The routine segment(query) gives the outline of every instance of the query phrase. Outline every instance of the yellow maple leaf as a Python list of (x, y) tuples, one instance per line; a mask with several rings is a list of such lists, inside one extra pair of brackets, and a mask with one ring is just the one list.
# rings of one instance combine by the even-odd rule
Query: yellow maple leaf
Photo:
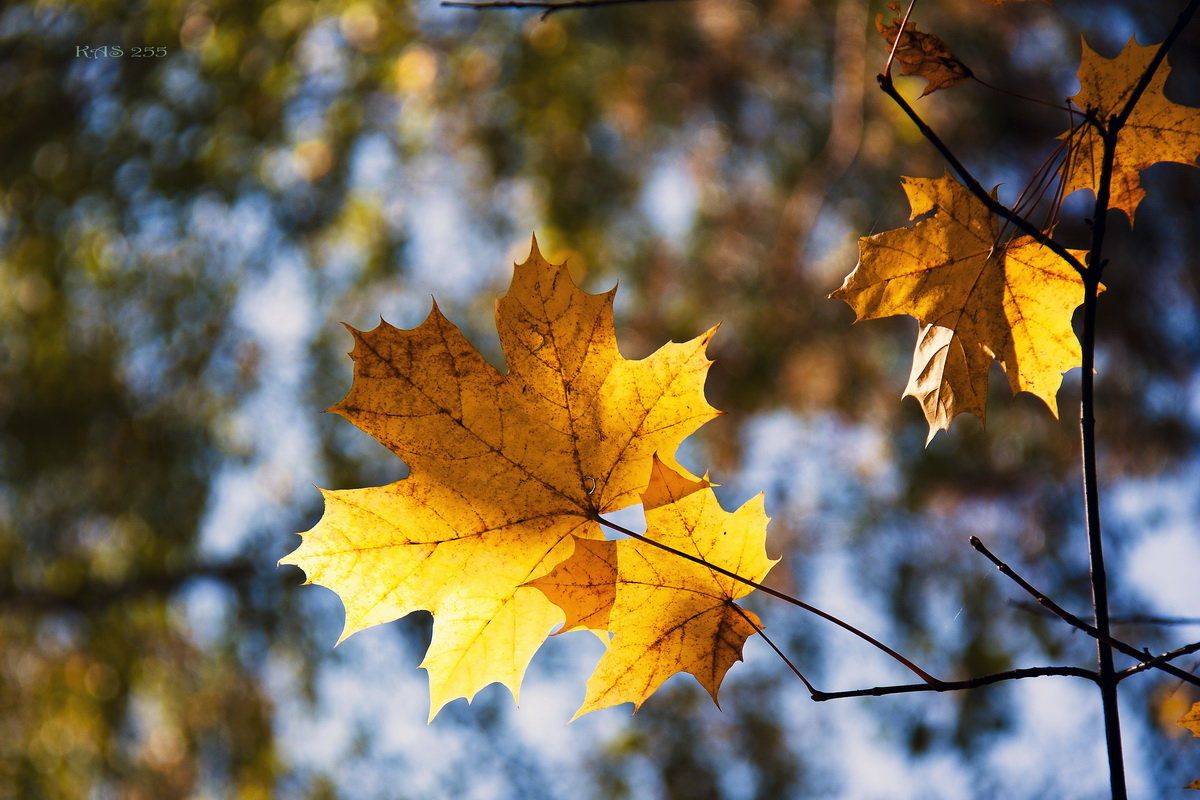
[(410, 476), (387, 486), (324, 492), (325, 514), (296, 550), (280, 562), (303, 567), (309, 582), (328, 586), (341, 597), (347, 613), (342, 639), (361, 629), (425, 609), (434, 615), (433, 639), (422, 665), (430, 675), (431, 718), (451, 699), (472, 696), (488, 683), (501, 682), (516, 695), (528, 661), (563, 614), (538, 591), (523, 585), (548, 572), (571, 553), (572, 537), (601, 539), (595, 516), (636, 503), (653, 453), (673, 454), (680, 441), (717, 413), (704, 398), (703, 386), (709, 362), (704, 352), (712, 330), (684, 344), (669, 343), (644, 360), (624, 360), (617, 347), (612, 320), (612, 292), (593, 296), (576, 289), (564, 268), (544, 261), (534, 242), (530, 258), (516, 268), (510, 291), (497, 302), (497, 327), (510, 371), (504, 375), (490, 365), (435, 307), (418, 328), (402, 331), (383, 322), (371, 332), (354, 331), (355, 380), (346, 398), (332, 408), (408, 462)]
[[(1179, 105), (1167, 100), (1163, 90), (1170, 69), (1164, 63), (1156, 72), (1119, 134), (1111, 183), (1109, 207), (1124, 212), (1132, 224), (1135, 211), (1145, 194), (1139, 173), (1155, 163), (1166, 161), (1195, 165), (1200, 155), (1200, 109)], [(1091, 112), (1103, 123), (1123, 109), (1139, 79), (1153, 58), (1158, 46), (1141, 46), (1132, 37), (1120, 54), (1111, 60), (1099, 55), (1083, 41), (1081, 64), (1078, 72), (1080, 91), (1069, 99), (1078, 107)], [(1084, 123), (1077, 130), (1062, 135), (1072, 140), (1067, 157), (1059, 171), (1064, 175), (1064, 194), (1085, 189), (1098, 191), (1103, 152), (1103, 139), (1092, 125)]]
[[(1040, 397), (1057, 417), (1056, 395), (1064, 372), (1080, 364), (1080, 346), (1071, 327), (1072, 312), (1083, 300), (1082, 282), (1077, 272), (1054, 252), (1024, 236), (1000, 243), (997, 220), (983, 203), (947, 174), (938, 179), (903, 178), (913, 218), (930, 215), (911, 226), (860, 239), (860, 262), (831, 296), (846, 301), (862, 320), (905, 314), (944, 331), (922, 329), (907, 390), (921, 402), (932, 436), (965, 410), (982, 416), (987, 390), (987, 365), (993, 358), (1004, 367), (1013, 392), (1026, 391)], [(1084, 251), (1071, 251), (1081, 261)]]
[[(691, 672), (716, 702), (718, 689), (728, 669), (740, 659), (744, 641), (761, 627), (756, 617), (733, 602), (753, 590), (746, 584), (641, 540), (593, 541), (579, 539), (574, 554), (548, 575), (530, 583), (566, 611), (565, 629), (584, 627), (613, 632), (611, 641), (588, 682), (585, 700), (575, 716), (628, 701), (639, 707), (671, 674)], [(707, 480), (690, 479), (655, 458), (649, 484), (643, 496), (648, 538), (753, 581), (760, 581), (778, 560), (768, 558), (765, 551), (766, 517), (761, 493), (732, 513), (721, 508)]]
[[(1178, 720), (1178, 724), (1192, 732), (1193, 737), (1200, 737), (1200, 702), (1196, 702), (1192, 706), (1188, 713)], [(1196, 789), (1200, 789), (1200, 777), (1183, 788)]]

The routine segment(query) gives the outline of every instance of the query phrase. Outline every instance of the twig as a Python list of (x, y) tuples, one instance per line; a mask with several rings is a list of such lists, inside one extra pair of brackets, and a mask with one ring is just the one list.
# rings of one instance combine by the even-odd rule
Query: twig
[(902, 664), (928, 684), (941, 683), (937, 679), (891, 648), (850, 624), (794, 597), (739, 575), (709, 562), (701, 558), (649, 538), (603, 518), (597, 514), (593, 519), (601, 525), (700, 565), (704, 566), (718, 573), (810, 612), (838, 626), (871, 644)]
[(1116, 674), (1115, 678), (1118, 682), (1136, 673), (1158, 666), (1174, 659), (1200, 650), (1200, 641), (1176, 649), (1147, 660), (1126, 669)]
[(894, 62), (895, 56), (902, 39), (909, 19), (912, 12), (915, 7), (917, 0), (910, 0), (909, 5), (901, 21), (884, 67), (883, 73), (891, 80), (891, 69)]
[[(1011, 579), (1034, 598), (1042, 606), (1071, 625), (1086, 632), (1093, 637), (1098, 637), (1098, 633), (1095, 628), (1064, 609), (1043, 593), (1034, 587), (1018, 574), (1006, 563), (1002, 561), (987, 548), (978, 537), (972, 536), (968, 538), (972, 547), (989, 559), (998, 570), (1007, 577)], [(1110, 637), (1107, 643), (1118, 648), (1121, 643)]]
[(982, 687), (1004, 681), (1033, 677), (1052, 676), (1066, 676), (1081, 677), (1095, 681), (1096, 673), (1083, 668), (1063, 666), (1052, 666), (1015, 669), (959, 681), (936, 681), (932, 683), (893, 685), (835, 692), (820, 691), (808, 680), (788, 657), (740, 607), (732, 603), (731, 607), (749, 623), (804, 684), (809, 691), (812, 699), (817, 702), (853, 697), (878, 696), (903, 693), (956, 691)]
[(1007, 220), (1036, 241), (1049, 249), (1065, 261), (1082, 276), (1087, 268), (1066, 248), (1029, 221), (995, 199), (991, 195), (897, 90), (890, 76), (881, 73), (876, 78), (882, 90), (901, 108), (922, 134), (939, 152), (958, 175), (968, 189), (994, 214)]
[[(1115, 670), (1111, 643), (1107, 641), (1110, 628), (1106, 571), (1101, 530), (1094, 411), (1094, 363), (1097, 317), (1097, 305), (1101, 276), (1107, 262), (1102, 256), (1119, 135), (1168, 51), (1200, 4), (1200, 0), (1191, 0), (1153, 56), (1119, 112), (1096, 125), (1103, 147), (1100, 171), (1092, 220), (1092, 242), (1087, 258), (1087, 270), (1082, 273), (1084, 293), (1081, 345), (1081, 411), (1080, 421), (1085, 518), (1089, 555), (1092, 596), (1098, 642), (1099, 686), (1101, 694), (1110, 777), (1114, 800), (1123, 800), (1126, 795), (1117, 688), (1120, 679)], [(1200, 680), (1163, 662), (1155, 666), (1199, 684)]]
[(802, 682), (814, 698), (820, 693), (791, 660), (774, 642), (754, 620), (739, 606), (735, 603), (728, 603), (747, 623), (751, 625), (762, 638)]
[[(1121, 625), (1134, 626), (1138, 625), (1155, 626), (1200, 625), (1200, 617), (1173, 617), (1142, 615), (1130, 615), (1118, 617), (1110, 617), (1110, 625)], [(1009, 605), (1027, 613), (1032, 613), (1049, 616), (1048, 612), (1037, 604), (1025, 601), (1010, 600)]]
[(1005, 681), (1034, 677), (1059, 676), (1080, 677), (1095, 681), (1097, 673), (1083, 668), (1066, 666), (1046, 666), (1044, 667), (1020, 668), (958, 681), (941, 681), (935, 684), (913, 684), (873, 687), (874, 688), (834, 692), (816, 692), (812, 698), (817, 701), (823, 701), (846, 698), (920, 692), (946, 692), (977, 688)]
[[(1071, 625), (1113, 648), (1141, 661), (1153, 660), (1154, 656), (1148, 650), (1139, 650), (1125, 642), (1107, 635), (1103, 635), (1093, 626), (1067, 611), (1034, 587), (993, 554), (976, 536), (970, 536), (971, 546), (989, 559), (1001, 573), (1010, 578), (1042, 605)], [(1200, 678), (1163, 662), (1153, 666), (1187, 682), (1200, 686)]]
[(1092, 246), (1086, 257), (1088, 268), (1083, 275), (1083, 325), (1080, 338), (1081, 350), (1081, 388), (1080, 423), (1085, 527), (1089, 554), (1090, 580), (1095, 629), (1097, 633), (1098, 685), (1100, 692), (1113, 800), (1124, 800), (1127, 796), (1120, 726), (1116, 676), (1110, 632), (1107, 576), (1103, 551), (1099, 497), (1099, 482), (1096, 451), (1094, 397), (1097, 303), (1101, 274), (1106, 263), (1101, 255), (1117, 141), (1115, 130), (1111, 129), (1103, 135), (1104, 149), (1093, 226)]
[(1058, 110), (1065, 110), (1071, 114), (1080, 114), (1081, 112), (1071, 108), (1069, 105), (1061, 104), (1029, 96), (1007, 89), (992, 84), (978, 77), (976, 74), (972, 73), (969, 77), (974, 80), (982, 86), (992, 91), (1012, 97), (1016, 99), (1041, 105)]

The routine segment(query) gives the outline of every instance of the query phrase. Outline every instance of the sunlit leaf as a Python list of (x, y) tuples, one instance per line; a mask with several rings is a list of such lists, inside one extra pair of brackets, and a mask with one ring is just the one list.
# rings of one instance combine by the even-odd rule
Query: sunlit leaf
[[(1082, 282), (1076, 271), (1058, 255), (1026, 236), (1001, 242), (997, 220), (980, 200), (948, 175), (936, 179), (904, 178), (913, 218), (930, 215), (911, 226), (860, 239), (860, 263), (831, 296), (846, 301), (862, 320), (905, 314), (950, 333), (923, 328), (914, 359), (913, 376), (906, 391), (920, 399), (932, 434), (948, 427), (954, 415), (965, 411), (980, 413), (987, 393), (987, 370), (982, 366), (993, 358), (1005, 368), (1013, 392), (1026, 391), (1037, 395), (1057, 415), (1056, 395), (1064, 372), (1080, 364), (1080, 347), (1071, 326), (1072, 311), (1083, 301)], [(1071, 251), (1082, 260), (1083, 251)]]
[(640, 362), (624, 359), (618, 351), (612, 321), (612, 292), (591, 296), (574, 287), (565, 269), (545, 262), (535, 245), (527, 261), (516, 268), (511, 290), (497, 302), (497, 326), (510, 371), (503, 374), (487, 363), (436, 307), (422, 326), (404, 331), (383, 323), (370, 332), (354, 331), (355, 380), (348, 396), (333, 409), (401, 456), (412, 470), (409, 478), (381, 487), (325, 492), (325, 515), (284, 562), (304, 568), (309, 580), (337, 591), (346, 608), (345, 636), (421, 609), (434, 614), (433, 640), (422, 665), (430, 675), (431, 717), (452, 698), (471, 697), (486, 684), (500, 681), (516, 695), (528, 661), (563, 614), (541, 592), (523, 585), (547, 573), (572, 552), (572, 538), (600, 539), (595, 516), (639, 502), (652, 453), (672, 454), (681, 440), (717, 413), (704, 399), (703, 386), (709, 362), (703, 353), (712, 331), (683, 344), (668, 344)]
[[(1195, 165), (1200, 156), (1200, 109), (1176, 104), (1165, 98), (1164, 87), (1170, 70), (1164, 63), (1158, 68), (1119, 134), (1112, 174), (1109, 207), (1124, 212), (1132, 222), (1137, 207), (1145, 195), (1139, 173), (1156, 163), (1166, 161)], [(1103, 124), (1123, 110), (1141, 76), (1149, 65), (1159, 46), (1141, 46), (1132, 37), (1121, 53), (1111, 60), (1099, 55), (1084, 42), (1082, 58), (1078, 73), (1081, 88), (1071, 99), (1076, 106), (1092, 114)], [(1085, 122), (1069, 135), (1071, 144), (1061, 171), (1064, 177), (1064, 194), (1084, 189), (1098, 192), (1103, 160), (1103, 140), (1096, 128)]]
[[(743, 643), (761, 627), (754, 615), (732, 602), (753, 590), (749, 585), (639, 539), (600, 542), (579, 540), (574, 554), (544, 578), (531, 582), (566, 611), (569, 626), (585, 626), (610, 631), (613, 637), (587, 685), (585, 701), (575, 716), (628, 701), (639, 707), (671, 674), (691, 672), (716, 702), (718, 689), (728, 669), (741, 658)], [(680, 474), (656, 458), (643, 502), (647, 521), (647, 538), (754, 581), (760, 581), (775, 563), (765, 552), (766, 517), (761, 493), (733, 513), (722, 510), (707, 480), (694, 480)]]

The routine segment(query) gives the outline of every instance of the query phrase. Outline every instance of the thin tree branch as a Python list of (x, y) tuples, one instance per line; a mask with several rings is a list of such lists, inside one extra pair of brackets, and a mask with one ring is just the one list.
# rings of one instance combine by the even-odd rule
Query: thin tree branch
[(1064, 260), (1082, 276), (1087, 268), (1066, 248), (1029, 221), (995, 199), (991, 195), (897, 90), (890, 76), (881, 73), (876, 77), (881, 88), (901, 109), (918, 128), (921, 133), (939, 152), (958, 175), (965, 185), (992, 213), (1005, 219)]
[(1055, 676), (1083, 677), (1094, 681), (1097, 673), (1083, 668), (1064, 666), (1052, 666), (1015, 669), (959, 681), (937, 681), (932, 684), (928, 683), (881, 686), (864, 689), (829, 692), (818, 690), (754, 621), (736, 604), (730, 603), (731, 607), (741, 615), (758, 633), (805, 685), (814, 701), (819, 702), (836, 699), (867, 696), (878, 696), (904, 693), (957, 691), (977, 688), (1005, 681), (1032, 677)]
[(940, 683), (940, 681), (891, 648), (850, 624), (794, 597), (739, 575), (709, 562), (703, 559), (647, 537), (608, 520), (596, 514), (593, 519), (601, 525), (700, 565), (704, 566), (718, 573), (810, 612), (838, 626), (871, 644), (902, 664), (928, 684)]
[(774, 642), (754, 620), (736, 603), (731, 602), (727, 604), (736, 611), (747, 623), (751, 625), (762, 638), (802, 682), (814, 698), (820, 693), (791, 660)]
[(918, 0), (911, 0), (898, 29), (883, 70), (883, 74), (891, 81), (891, 69), (894, 62), (895, 56), (903, 36), (911, 14)]
[(1044, 667), (1020, 668), (958, 681), (940, 681), (935, 684), (910, 684), (874, 687), (865, 689), (831, 692), (817, 692), (812, 696), (816, 702), (846, 698), (920, 692), (940, 692), (956, 691), (977, 688), (1005, 681), (1036, 677), (1057, 676), (1079, 677), (1094, 681), (1097, 673), (1083, 668), (1066, 666), (1046, 666)]
[(1118, 682), (1134, 674), (1166, 663), (1174, 659), (1200, 650), (1200, 641), (1176, 649), (1147, 660), (1125, 669), (1115, 675)]
[(1102, 256), (1102, 251), (1117, 141), (1115, 125), (1102, 135), (1104, 144), (1099, 186), (1097, 190), (1091, 251), (1086, 256), (1088, 268), (1083, 275), (1083, 327), (1080, 338), (1081, 350), (1081, 390), (1080, 421), (1085, 530), (1088, 544), (1090, 581), (1095, 629), (1097, 633), (1098, 684), (1101, 695), (1106, 744), (1113, 800), (1125, 800), (1127, 794), (1120, 726), (1116, 676), (1110, 632), (1107, 580), (1101, 524), (1095, 430), (1095, 407), (1094, 396), (1097, 307), (1101, 274), (1106, 263)]
[[(1085, 517), (1099, 669), (1098, 684), (1101, 694), (1111, 786), (1114, 800), (1124, 800), (1126, 793), (1117, 690), (1119, 679), (1113, 662), (1113, 646), (1109, 641), (1110, 626), (1107, 583), (1099, 502), (1099, 484), (1096, 450), (1094, 406), (1094, 364), (1097, 321), (1097, 303), (1101, 277), (1107, 261), (1102, 256), (1119, 135), (1169, 50), (1200, 4), (1200, 0), (1192, 0), (1185, 8), (1139, 78), (1121, 110), (1097, 126), (1103, 149), (1092, 220), (1092, 240), (1083, 277), (1083, 327), (1081, 335), (1081, 413), (1080, 420)], [(1171, 667), (1172, 674), (1188, 675), (1190, 681), (1200, 683), (1195, 677)], [(1169, 666), (1164, 662), (1156, 665), (1165, 670)]]
[[(1143, 615), (1128, 615), (1130, 616), (1110, 617), (1110, 625), (1143, 626), (1175, 626), (1200, 625), (1200, 617), (1174, 617)], [(1045, 616), (1053, 616), (1036, 603), (1026, 601), (1010, 600), (1009, 605), (1022, 611)]]
[[(1152, 660), (1154, 656), (1147, 650), (1140, 650), (1127, 643), (1109, 636), (1104, 636), (1093, 626), (1067, 611), (1034, 587), (993, 554), (976, 536), (970, 536), (971, 546), (989, 559), (1001, 573), (1010, 578), (1045, 607), (1071, 625), (1115, 649), (1140, 661)], [(1200, 686), (1200, 678), (1163, 662), (1154, 666), (1184, 681)]]
[(1025, 95), (990, 83), (980, 78), (973, 73), (968, 77), (987, 89), (1002, 94), (1024, 101), (1037, 104), (1058, 110), (1064, 110), (1071, 114), (1080, 114), (1083, 113), (1070, 107), (1070, 105), (1057, 103)]

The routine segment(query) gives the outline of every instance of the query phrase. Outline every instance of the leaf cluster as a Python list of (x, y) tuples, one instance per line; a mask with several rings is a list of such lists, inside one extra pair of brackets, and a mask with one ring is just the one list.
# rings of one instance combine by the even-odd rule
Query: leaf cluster
[[(473, 696), (485, 683), (500, 681), (516, 694), (527, 662), (553, 625), (597, 631), (608, 648), (592, 676), (580, 713), (627, 701), (639, 705), (676, 671), (693, 673), (715, 699), (722, 678), (760, 622), (733, 602), (759, 583), (772, 564), (763, 550), (766, 515), (749, 504), (731, 515), (717, 506), (706, 478), (697, 480), (670, 462), (680, 441), (713, 413), (703, 396), (703, 345), (668, 346), (633, 367), (616, 352), (610, 308), (570, 287), (565, 271), (542, 260), (536, 245), (496, 312), (509, 373), (497, 374), (437, 311), (412, 332), (386, 327), (357, 333), (355, 388), (335, 409), (405, 459), (414, 470), (409, 478), (386, 487), (326, 493), (326, 515), (286, 560), (339, 593), (348, 610), (345, 634), (422, 608), (434, 612), (436, 633), (424, 665), (431, 675), (431, 718), (449, 699)], [(1155, 667), (1200, 683), (1168, 663), (1193, 646), (1155, 657), (1110, 636), (1096, 503), (1092, 374), (1107, 211), (1122, 210), (1131, 222), (1143, 196), (1139, 173), (1161, 160), (1193, 164), (1200, 155), (1200, 111), (1173, 104), (1164, 94), (1165, 70), (1158, 69), (1186, 14), (1162, 46), (1143, 49), (1132, 40), (1119, 57), (1106, 60), (1084, 46), (1079, 92), (1069, 100), (1073, 123), (1057, 152), (1010, 207), (984, 188), (894, 86), (890, 68), (927, 79), (924, 95), (978, 78), (936, 37), (909, 24), (913, 3), (902, 18), (875, 25), (892, 50), (878, 83), (948, 162), (950, 169), (939, 179), (905, 178), (914, 226), (861, 239), (859, 264), (832, 297), (846, 301), (862, 320), (907, 313), (921, 323), (907, 394), (919, 399), (932, 437), (964, 410), (984, 418), (990, 364), (1000, 364), (1013, 392), (1030, 391), (1055, 414), (1063, 373), (1082, 365), (1085, 492), (1097, 627), (1069, 615), (1001, 563), (975, 538), (972, 544), (1046, 606), (1099, 641), (1100, 669), (1038, 666), (960, 681), (940, 681), (886, 646), (832, 616), (768, 589), (864, 638), (912, 670), (924, 683), (833, 693), (819, 691), (788, 661), (815, 699), (964, 688), (1041, 675), (1071, 675), (1096, 681), (1105, 703), (1114, 796), (1124, 793), (1116, 710), (1116, 684), (1126, 676)], [(1055, 237), (1062, 198), (1083, 188), (1096, 196), (1090, 249), (1072, 249)], [(607, 521), (602, 514), (628, 505), (641, 497), (648, 528), (640, 535)], [(1113, 671), (1112, 650), (1143, 659), (1120, 674)], [(1030, 219), (1050, 186), (1057, 186), (1045, 221)], [(631, 536), (618, 543), (601, 538), (599, 524)], [(1071, 318), (1084, 307), (1082, 348)]]

